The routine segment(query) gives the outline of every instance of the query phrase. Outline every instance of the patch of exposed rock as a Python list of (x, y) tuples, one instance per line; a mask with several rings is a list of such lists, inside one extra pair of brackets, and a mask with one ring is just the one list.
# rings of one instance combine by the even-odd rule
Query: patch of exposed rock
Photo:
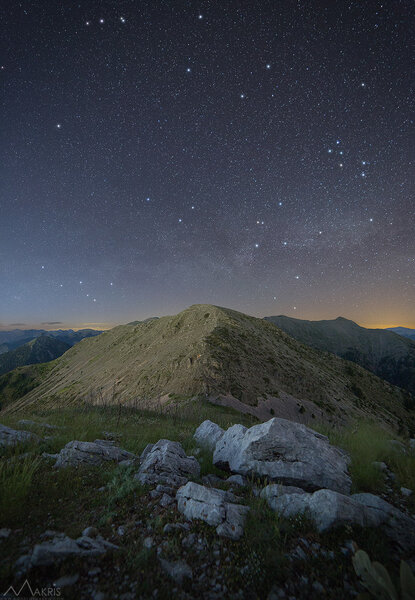
[(34, 546), (32, 552), (19, 558), (15, 565), (16, 570), (19, 574), (23, 574), (34, 567), (51, 566), (69, 557), (80, 557), (85, 558), (98, 556), (112, 549), (119, 549), (117, 546), (105, 540), (99, 535), (95, 537), (89, 537), (84, 535), (75, 540), (67, 536), (63, 533), (51, 532), (46, 532), (45, 537), (49, 537), (50, 539)]
[(191, 478), (198, 477), (200, 473), (200, 466), (197, 460), (192, 456), (188, 457), (180, 443), (163, 439), (154, 444), (148, 444), (144, 450), (140, 458), (141, 465), (138, 472), (135, 476), (142, 484), (146, 484), (153, 485), (162, 484), (176, 488), (183, 485)]
[(286, 492), (279, 486), (271, 485), (262, 489), (261, 496), (267, 500), (270, 507), (281, 515), (288, 517), (298, 514), (304, 514), (310, 517), (315, 523), (319, 531), (325, 531), (339, 526), (348, 525), (366, 527), (377, 527), (381, 526), (384, 532), (405, 551), (411, 552), (415, 550), (415, 521), (387, 502), (379, 497), (368, 493), (355, 494), (350, 497), (328, 489), (322, 489), (313, 493), (299, 492)]
[(21, 430), (15, 430), (4, 425), (0, 424), (0, 448), (5, 447), (14, 446), (20, 443), (33, 442), (38, 442), (42, 439), (35, 434), (27, 431)]
[(330, 444), (328, 438), (306, 427), (305, 425), (278, 418), (274, 418), (265, 423), (255, 425), (248, 429), (241, 425), (235, 425), (227, 430), (216, 445), (213, 457), (215, 466), (249, 477), (263, 477), (269, 480), (278, 481), (285, 485), (296, 486), (309, 491), (326, 488), (345, 494), (350, 493), (351, 479), (347, 471), (349, 458), (346, 452)]
[(200, 519), (212, 526), (216, 526), (216, 531), (219, 535), (235, 539), (239, 539), (243, 533), (243, 527), (249, 507), (238, 505), (238, 498), (229, 492), (213, 488), (207, 488), (203, 486), (189, 481), (187, 484), (179, 489), (176, 495), (178, 503), (178, 509), (188, 520)]
[(110, 461), (114, 461), (119, 463), (126, 460), (138, 460), (137, 456), (114, 445), (114, 442), (106, 440), (96, 440), (93, 442), (75, 441), (68, 442), (61, 451), (55, 455), (47, 455), (51, 458), (56, 458), (55, 468), (71, 466), (90, 465), (98, 465), (104, 462)]

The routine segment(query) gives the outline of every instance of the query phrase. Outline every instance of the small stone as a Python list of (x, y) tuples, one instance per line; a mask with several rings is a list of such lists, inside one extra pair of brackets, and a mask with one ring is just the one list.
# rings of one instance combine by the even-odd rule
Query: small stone
[(193, 574), (192, 570), (188, 564), (181, 560), (173, 562), (170, 562), (164, 559), (159, 558), (160, 564), (162, 568), (176, 583), (181, 584), (185, 578), (191, 579), (193, 578)]
[(95, 538), (98, 534), (99, 536), (99, 532), (97, 528), (93, 526), (89, 526), (82, 531), (82, 535), (85, 536), (92, 538)]
[(3, 528), (1, 529), (0, 530), (0, 539), (7, 539), (9, 536), (12, 530), (8, 528)]
[(79, 574), (75, 574), (75, 575), (64, 576), (55, 581), (53, 585), (55, 588), (59, 588), (68, 587), (73, 585), (77, 582), (79, 578)]
[(148, 549), (148, 550), (152, 548), (154, 544), (154, 542), (153, 538), (149, 536), (145, 538), (143, 544), (144, 548)]
[(96, 567), (87, 572), (89, 577), (94, 577), (100, 573), (101, 572), (101, 568), (100, 567)]
[(168, 523), (164, 526), (163, 531), (163, 533), (166, 534), (171, 533), (174, 531), (180, 530), (184, 530), (185, 531), (190, 529), (190, 526), (186, 523)]
[(240, 486), (246, 486), (246, 479), (242, 476), (238, 474), (234, 474), (234, 475), (229, 476), (226, 480), (227, 483), (231, 483)]
[(315, 580), (312, 584), (312, 587), (315, 592), (319, 594), (325, 594), (325, 590), (323, 586), (320, 582), (316, 581)]
[(411, 489), (403, 487), (401, 487), (400, 490), (402, 495), (406, 497), (410, 497), (412, 495), (413, 491)]
[(119, 526), (117, 529), (117, 534), (122, 537), (123, 536), (125, 535), (126, 531), (124, 526)]
[(159, 503), (162, 507), (166, 507), (170, 505), (174, 502), (174, 499), (170, 496), (168, 494), (164, 493)]

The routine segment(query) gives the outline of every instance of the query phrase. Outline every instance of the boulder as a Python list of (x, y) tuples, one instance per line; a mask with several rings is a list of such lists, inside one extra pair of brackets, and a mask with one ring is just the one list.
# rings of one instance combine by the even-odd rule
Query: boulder
[(415, 521), (381, 498), (370, 493), (362, 493), (348, 496), (326, 489), (319, 490), (313, 493), (285, 493), (281, 495), (277, 486), (269, 485), (261, 493), (262, 497), (266, 498), (270, 507), (284, 517), (290, 517), (294, 515), (303, 513), (314, 521), (319, 531), (325, 531), (339, 526), (348, 525), (366, 527), (382, 527), (383, 532), (405, 552), (415, 552)]
[(176, 495), (178, 503), (178, 509), (188, 520), (200, 519), (212, 526), (216, 527), (216, 531), (219, 535), (235, 539), (239, 539), (243, 533), (243, 528), (247, 512), (249, 511), (249, 507), (236, 504), (239, 499), (231, 493), (226, 491), (212, 488), (208, 488), (192, 482), (188, 482), (187, 484), (179, 489)]
[(30, 432), (22, 430), (15, 430), (4, 425), (0, 424), (0, 448), (4, 447), (3, 448), (16, 445), (20, 443), (34, 442), (38, 442), (42, 439), (40, 437)]
[(34, 567), (51, 566), (69, 557), (94, 557), (103, 554), (108, 550), (117, 549), (117, 546), (105, 540), (99, 535), (95, 537), (82, 536), (75, 540), (62, 533), (51, 532), (52, 536), (50, 540), (35, 545), (31, 553), (19, 558), (15, 565), (17, 571), (22, 574)]
[(197, 460), (193, 457), (188, 457), (180, 443), (162, 439), (155, 444), (148, 445), (144, 450), (140, 458), (141, 465), (138, 472), (135, 476), (142, 484), (147, 484), (151, 485), (162, 484), (176, 488), (183, 485), (191, 478), (200, 476), (200, 466)]
[(216, 446), (213, 457), (213, 462), (217, 467), (250, 477), (261, 477), (287, 485), (299, 487), (308, 491), (313, 491), (324, 488), (347, 494), (351, 491), (351, 479), (347, 471), (349, 458), (346, 452), (329, 444), (328, 438), (306, 427), (305, 425), (278, 418), (274, 418), (265, 423), (255, 425), (248, 429), (240, 425), (235, 425), (227, 430)]
[(384, 533), (398, 545), (404, 552), (415, 552), (415, 519), (411, 518), (389, 503), (378, 496), (368, 493), (358, 493), (351, 496), (352, 499), (364, 508), (367, 526), (374, 527), (382, 526)]
[(109, 461), (121, 462), (127, 460), (133, 460), (138, 458), (135, 455), (114, 445), (113, 441), (97, 440), (91, 442), (75, 441), (68, 442), (65, 446), (59, 453), (56, 458), (55, 468), (84, 465), (98, 465), (104, 462)]
[(284, 517), (289, 517), (303, 513), (314, 521), (319, 531), (325, 531), (332, 528), (344, 525), (365, 525), (364, 510), (350, 497), (328, 489), (322, 489), (312, 493), (291, 493), (279, 495), (278, 492), (275, 496), (271, 490), (264, 489), (261, 495), (266, 498), (270, 507)]
[(224, 436), (224, 431), (221, 427), (209, 420), (206, 420), (198, 427), (193, 436), (196, 441), (198, 445), (204, 447), (213, 452), (215, 448), (217, 443)]

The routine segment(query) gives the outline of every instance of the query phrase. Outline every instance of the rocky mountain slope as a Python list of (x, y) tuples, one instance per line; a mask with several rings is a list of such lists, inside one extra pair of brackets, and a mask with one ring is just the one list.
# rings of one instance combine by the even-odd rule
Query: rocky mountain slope
[[(276, 418), (247, 427), (222, 413), (222, 409), (200, 402), (198, 416), (186, 414), (175, 424), (164, 416), (132, 409), (113, 410), (103, 407), (42, 412), (42, 417), (52, 418), (52, 424), (39, 420), (21, 419), (21, 414), (5, 416), (10, 425), (0, 424), (0, 464), (3, 468), (0, 519), (0, 585), (13, 596), (24, 591), (33, 596), (33, 588), (50, 589), (65, 598), (96, 599), (171, 599), (237, 600), (265, 598), (269, 600), (347, 600), (365, 596), (364, 588), (375, 592), (370, 598), (414, 598), (415, 586), (414, 570), (415, 526), (413, 515), (413, 477), (407, 472), (405, 481), (411, 488), (402, 487), (403, 466), (413, 463), (415, 440), (391, 439), (391, 433), (376, 427), (364, 457), (366, 478), (357, 478), (363, 446), (353, 444), (351, 453), (317, 431), (294, 422)], [(208, 419), (200, 423), (204, 407), (215, 411), (224, 428)], [(15, 493), (16, 476), (24, 471), (27, 486)], [(399, 585), (404, 592), (399, 597), (395, 587), (403, 568), (407, 570)], [(358, 423), (351, 429), (362, 441)], [(386, 462), (372, 463), (374, 453)], [(381, 563), (372, 569), (370, 559)], [(375, 483), (367, 469), (377, 474)], [(112, 430), (102, 432), (103, 423)]]
[(415, 394), (415, 342), (393, 332), (380, 329), (366, 329), (347, 319), (340, 317), (334, 320), (310, 321), (281, 316), (265, 317), (267, 321), (271, 322), (297, 340), (314, 348), (336, 354), (341, 357), (354, 362), (393, 384), (408, 390), (411, 394)]
[(0, 355), (0, 375), (8, 372), (20, 366), (42, 363), (48, 362), (55, 359), (60, 356), (70, 348), (70, 345), (60, 340), (47, 336), (41, 336), (13, 350)]
[[(344, 421), (353, 416), (370, 415), (394, 426), (411, 426), (413, 417), (404, 407), (405, 394), (367, 371), (333, 355), (327, 355), (301, 344), (267, 321), (230, 310), (209, 305), (195, 305), (176, 315), (115, 328), (95, 338), (84, 340), (55, 361), (52, 368), (41, 378), (36, 375), (33, 389), (11, 404), (6, 410), (15, 410), (35, 404), (57, 406), (84, 401), (94, 404), (126, 404), (170, 408), (198, 394), (214, 402), (253, 414), (264, 421), (274, 415), (306, 423), (314, 421)], [(19, 380), (25, 377), (24, 369), (19, 371)]]

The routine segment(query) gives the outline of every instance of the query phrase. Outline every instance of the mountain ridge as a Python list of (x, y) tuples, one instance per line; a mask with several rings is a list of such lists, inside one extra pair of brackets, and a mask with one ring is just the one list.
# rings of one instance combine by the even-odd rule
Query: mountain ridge
[(297, 340), (319, 350), (330, 352), (358, 364), (394, 385), (398, 385), (415, 395), (415, 342), (396, 333), (388, 330), (363, 328), (354, 322), (342, 317), (331, 320), (310, 321), (281, 315), (263, 318), (278, 327)]
[[(208, 305), (193, 305), (177, 315), (154, 319), (134, 325), (118, 326), (94, 338), (85, 339), (56, 360), (43, 378), (35, 382), (36, 387), (10, 405), (5, 410), (16, 410), (33, 405), (61, 406), (78, 402), (121, 404), (143, 406), (176, 404), (196, 396), (252, 414), (264, 420), (275, 414), (308, 423), (314, 418), (330, 422), (345, 421), (354, 416), (376, 413), (380, 419), (396, 426), (411, 420), (403, 406), (405, 394), (361, 368), (335, 356), (325, 354), (301, 344), (271, 323), (230, 309)], [(19, 377), (24, 377), (24, 371), (20, 370)]]

